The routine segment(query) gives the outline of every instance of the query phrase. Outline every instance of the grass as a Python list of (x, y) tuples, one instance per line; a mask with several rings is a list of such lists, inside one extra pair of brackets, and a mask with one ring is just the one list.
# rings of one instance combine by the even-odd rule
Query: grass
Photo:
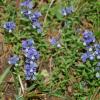
[[(96, 63), (97, 61), (92, 62), (88, 61), (84, 64), (81, 60), (81, 57), (84, 47), (82, 44), (80, 34), (76, 32), (76, 27), (80, 27), (84, 29), (88, 28), (94, 32), (96, 37), (99, 42), (100, 32), (100, 20), (99, 22), (100, 16), (100, 9), (99, 11), (100, 5), (99, 0), (98, 1), (92, 0), (58, 0), (40, 0), (35, 0), (32, 2), (36, 4), (36, 7), (34, 7), (33, 11), (37, 10), (41, 11), (42, 15), (44, 15), (40, 19), (41, 23), (43, 23), (43, 33), (40, 34), (35, 31), (37, 30), (33, 30), (30, 22), (24, 16), (20, 14), (21, 7), (17, 8), (16, 7), (16, 2), (11, 0), (1, 0), (0, 3), (0, 31), (4, 36), (5, 41), (4, 42), (5, 44), (9, 44), (13, 45), (13, 50), (12, 48), (13, 53), (15, 53), (20, 56), (21, 59), (17, 67), (6, 67), (8, 68), (3, 70), (5, 70), (3, 74), (1, 72), (0, 75), (0, 87), (4, 86), (8, 87), (1, 82), (5, 81), (5, 84), (9, 84), (9, 82), (5, 80), (5, 75), (9, 73), (11, 73), (13, 80), (11, 83), (13, 85), (14, 83), (14, 91), (11, 90), (10, 92), (13, 93), (14, 97), (5, 93), (5, 88), (1, 88), (0, 90), (0, 94), (1, 100), (5, 100), (4, 97), (11, 98), (7, 100), (44, 100), (45, 97), (46, 99), (47, 100), (58, 100), (58, 98), (61, 100), (100, 100), (100, 79), (95, 78), (95, 69)], [(34, 81), (25, 81), (24, 68), (24, 64), (23, 55), (21, 49), (21, 41), (25, 38), (33, 38), (35, 42), (35, 45), (37, 49), (40, 53), (40, 58), (37, 62), (39, 66), (38, 65), (37, 79)], [(17, 23), (16, 24), (16, 28), (13, 32), (13, 34), (10, 34), (2, 28), (3, 23), (7, 21), (12, 20)], [(71, 6), (69, 5), (73, 5), (75, 9), (75, 12), (70, 15), (63, 17), (61, 13), (61, 9), (66, 6)], [(59, 36), (59, 43), (61, 43), (61, 48), (57, 48), (56, 46), (52, 46), (49, 42), (49, 38), (52, 37), (50, 36), (55, 37)]]

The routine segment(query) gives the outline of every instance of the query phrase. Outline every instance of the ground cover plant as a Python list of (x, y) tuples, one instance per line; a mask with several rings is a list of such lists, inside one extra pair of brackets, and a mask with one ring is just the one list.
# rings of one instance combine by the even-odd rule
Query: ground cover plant
[(0, 0), (0, 100), (100, 100), (100, 0), (91, 0)]

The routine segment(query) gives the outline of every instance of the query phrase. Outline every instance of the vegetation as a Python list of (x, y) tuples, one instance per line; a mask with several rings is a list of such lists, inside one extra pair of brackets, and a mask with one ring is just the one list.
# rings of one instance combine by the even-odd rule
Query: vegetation
[(100, 61), (99, 63), (100, 57), (100, 33), (100, 0), (91, 0), (0, 0), (0, 100), (100, 100)]

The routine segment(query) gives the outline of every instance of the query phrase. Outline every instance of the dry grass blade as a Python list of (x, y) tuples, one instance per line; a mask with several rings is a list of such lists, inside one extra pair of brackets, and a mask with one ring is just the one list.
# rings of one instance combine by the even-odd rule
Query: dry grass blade
[(92, 95), (90, 100), (100, 100), (100, 98), (96, 98), (96, 95), (97, 97), (99, 90), (100, 92), (100, 87), (98, 87), (93, 95)]
[(44, 27), (44, 26), (46, 22), (48, 15), (50, 9), (53, 4), (53, 2), (56, 0), (51, 0), (51, 2), (47, 11), (45, 16), (43, 24), (43, 29)]
[(20, 75), (18, 75), (19, 82), (21, 86), (22, 93), (24, 94), (24, 87), (22, 81), (20, 77)]
[(3, 81), (6, 77), (10, 71), (11, 67), (8, 67), (0, 77), (0, 85), (1, 85)]

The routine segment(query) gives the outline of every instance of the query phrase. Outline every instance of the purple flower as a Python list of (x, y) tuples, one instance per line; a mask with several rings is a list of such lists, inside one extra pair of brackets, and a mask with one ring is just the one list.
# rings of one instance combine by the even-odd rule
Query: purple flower
[(8, 63), (14, 65), (16, 65), (19, 60), (19, 57), (16, 55), (11, 56), (8, 60)]
[(32, 23), (32, 25), (33, 29), (37, 29), (37, 32), (40, 33), (42, 32), (42, 26), (40, 22), (36, 21)]
[(93, 51), (93, 47), (92, 46), (88, 46), (87, 45), (86, 50), (92, 52)]
[(33, 23), (32, 27), (35, 29), (37, 29), (35, 28), (39, 29), (41, 28), (41, 24), (37, 21)]
[(19, 5), (29, 8), (30, 10), (31, 8), (32, 10), (33, 6), (32, 0), (27, 0), (23, 2)]
[(89, 58), (92, 62), (94, 59), (94, 55), (91, 54), (89, 57)]
[(43, 16), (42, 15), (41, 12), (35, 11), (37, 12), (35, 12), (31, 15), (29, 19), (33, 22), (37, 21), (39, 17)]
[(40, 54), (39, 53), (34, 46), (34, 41), (31, 39), (26, 39), (28, 40), (23, 40), (22, 43), (23, 52), (25, 56), (26, 60), (25, 61), (25, 72), (26, 80), (34, 80), (37, 78), (35, 76), (37, 68), (37, 64), (35, 63), (37, 59), (39, 59)]
[(29, 47), (31, 48), (27, 48), (27, 49), (24, 53), (27, 58), (34, 60), (39, 58), (39, 54), (38, 51), (33, 47)]
[(62, 13), (65, 17), (67, 15), (66, 10), (64, 7), (62, 10)]
[(94, 37), (93, 32), (86, 30), (82, 33), (83, 35), (83, 36), (82, 40), (84, 45), (86, 46), (94, 42), (95, 42), (95, 35)]
[[(95, 60), (100, 60), (100, 44), (96, 43), (96, 39), (92, 31), (86, 30), (82, 33), (83, 38), (82, 36), (82, 39), (83, 43), (86, 47), (85, 48), (86, 52), (81, 56), (82, 61), (85, 62), (86, 62), (87, 59), (90, 59), (88, 60), (93, 61), (96, 57), (97, 59)], [(98, 61), (97, 66), (95, 70), (97, 71), (100, 70), (99, 66), (100, 68), (100, 61), (99, 63)], [(96, 73), (96, 77), (100, 77), (100, 73)]]
[(89, 51), (88, 51), (82, 55), (81, 58), (83, 62), (87, 62), (85, 61), (89, 58), (90, 61), (93, 61), (95, 57), (95, 55), (92, 55), (94, 54)]
[(86, 35), (88, 35), (93, 36), (93, 32), (88, 30), (85, 30), (82, 34), (87, 37)]
[(25, 64), (25, 72), (26, 80), (33, 80), (37, 78), (35, 76), (37, 68), (37, 64), (34, 62), (30, 64)]
[(88, 45), (94, 41), (95, 41), (95, 37), (89, 37), (86, 39), (84, 39), (84, 41), (86, 44), (87, 45)]
[(31, 20), (33, 29), (37, 29), (37, 32), (40, 33), (42, 32), (42, 25), (41, 24), (38, 20), (38, 18), (42, 16), (40, 12), (37, 11), (33, 13), (29, 18)]
[(28, 47), (30, 47), (34, 45), (34, 41), (31, 39), (26, 39), (28, 40), (23, 40), (22, 43), (22, 48), (25, 49)]
[(24, 54), (27, 58), (34, 60), (39, 58), (39, 52), (35, 49), (33, 45), (34, 43), (35, 42), (31, 39), (27, 39), (29, 40), (23, 40), (22, 42), (22, 46)]
[(94, 44), (95, 48), (96, 48), (100, 49), (100, 44)]
[(97, 59), (100, 59), (100, 44), (94, 44), (95, 50), (96, 51), (94, 51), (97, 56)]
[(57, 42), (57, 41), (53, 36), (50, 40), (51, 45), (55, 45)]
[(40, 53), (37, 51), (38, 52), (34, 53), (35, 59), (38, 60), (40, 56)]
[(25, 52), (24, 52), (26, 57), (30, 59), (35, 60), (34, 52), (33, 48), (27, 48), (29, 49)]
[(35, 17), (37, 19), (42, 16), (41, 12), (35, 11), (33, 14)]
[(72, 14), (70, 13), (74, 12), (73, 6), (68, 7), (64, 8), (62, 10), (62, 15), (66, 16), (67, 15)]
[(14, 22), (10, 21), (11, 22), (6, 22), (4, 25), (4, 27), (7, 31), (12, 32), (12, 30), (14, 30), (16, 26)]
[(30, 16), (32, 12), (29, 10), (22, 10), (21, 13), (25, 16), (29, 18), (29, 16)]
[(86, 62), (86, 61), (88, 57), (87, 53), (84, 53), (81, 57), (82, 61), (85, 62)]
[[(36, 11), (33, 13), (29, 10), (22, 10), (21, 13), (24, 14), (24, 17), (25, 15), (28, 19), (29, 17), (29, 19), (32, 23), (32, 25), (33, 29), (37, 29), (37, 32), (40, 33), (42, 32), (42, 26), (40, 22), (38, 20), (40, 16), (41, 18), (42, 14), (40, 12)], [(32, 1), (28, 0), (26, 1), (22, 3), (21, 2), (21, 6), (28, 6), (29, 9), (30, 6), (28, 5), (32, 3), (30, 2)]]
[(94, 51), (97, 56), (100, 55), (100, 44), (94, 44), (95, 50), (96, 51)]

